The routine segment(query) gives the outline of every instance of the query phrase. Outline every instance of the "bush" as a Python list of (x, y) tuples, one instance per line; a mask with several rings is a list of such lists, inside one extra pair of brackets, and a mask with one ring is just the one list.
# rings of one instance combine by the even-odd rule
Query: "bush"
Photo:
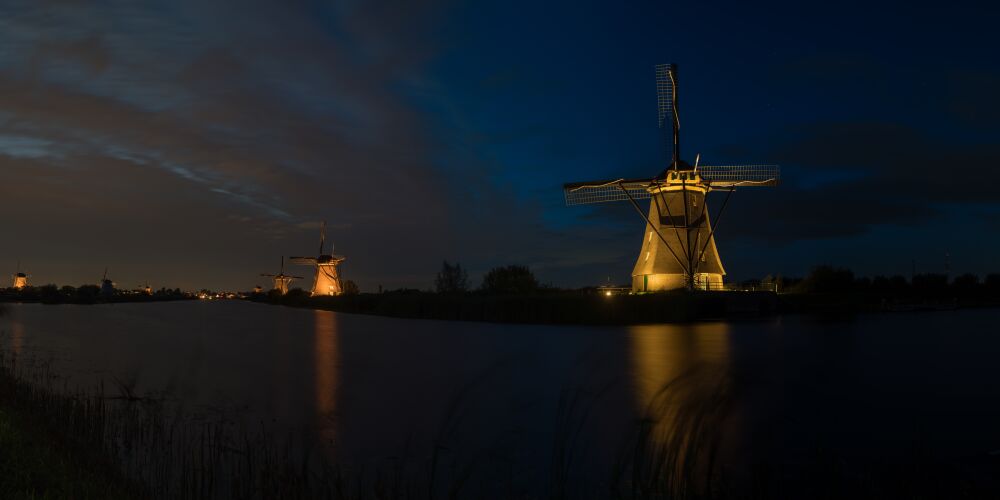
[(532, 272), (525, 266), (510, 265), (512, 266), (499, 267), (493, 268), (485, 275), (481, 289), (486, 293), (499, 294), (525, 294), (534, 292), (539, 289), (538, 283)]
[(435, 289), (437, 293), (462, 293), (467, 291), (467, 273), (458, 263), (451, 265), (445, 260), (435, 280)]
[(958, 295), (969, 296), (976, 294), (979, 290), (980, 286), (978, 276), (971, 274), (964, 274), (955, 278), (952, 284), (953, 289)]
[(936, 296), (944, 294), (948, 291), (948, 280), (946, 275), (942, 274), (918, 274), (913, 277), (912, 282), (912, 286), (915, 293), (922, 296)]
[(847, 292), (855, 289), (855, 281), (853, 272), (847, 269), (839, 268), (835, 268), (831, 266), (816, 266), (802, 282), (797, 285), (798, 291), (804, 292), (825, 293)]

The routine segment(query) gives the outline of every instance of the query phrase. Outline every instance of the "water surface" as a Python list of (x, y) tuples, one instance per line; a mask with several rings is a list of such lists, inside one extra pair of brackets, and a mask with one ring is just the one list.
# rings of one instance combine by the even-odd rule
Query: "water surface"
[(873, 460), (889, 460), (915, 451), (941, 457), (977, 456), (1000, 448), (1000, 379), (994, 370), (1000, 355), (1000, 341), (991, 327), (1000, 319), (1000, 310), (978, 310), (862, 316), (850, 320), (820, 321), (804, 317), (787, 317), (760, 322), (612, 327), (516, 325), (393, 319), (232, 301), (186, 302), (81, 306), (11, 305), (0, 322), (4, 348), (21, 356), (51, 360), (54, 371), (85, 387), (103, 379), (110, 392), (123, 383), (141, 394), (167, 393), (189, 413), (217, 413), (311, 436), (339, 460), (365, 464), (403, 455), (420, 456), (438, 444), (462, 460), (503, 464), (529, 484), (551, 473), (553, 450), (565, 444), (566, 429), (580, 427), (572, 441), (575, 472), (599, 476), (612, 468), (644, 417), (674, 419), (672, 412), (717, 391), (725, 391), (726, 415), (713, 423), (723, 437), (726, 461), (739, 465), (765, 459), (792, 461), (821, 449)]

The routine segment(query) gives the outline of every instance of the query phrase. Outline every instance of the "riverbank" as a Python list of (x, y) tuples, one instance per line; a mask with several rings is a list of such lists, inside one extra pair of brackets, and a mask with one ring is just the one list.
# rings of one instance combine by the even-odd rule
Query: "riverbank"
[(314, 297), (292, 294), (281, 297), (256, 296), (250, 299), (260, 302), (349, 313), (401, 318), (506, 323), (616, 325), (685, 322), (705, 320), (766, 317), (775, 313), (779, 305), (777, 295), (772, 292), (697, 292), (675, 291), (662, 293), (637, 295), (607, 295), (594, 293), (554, 292), (532, 295), (439, 294), (419, 292), (345, 295), (328, 297)]
[(951, 310), (965, 308), (1000, 307), (1000, 298), (976, 297), (897, 295), (859, 293), (788, 293), (727, 291), (723, 292), (681, 291), (635, 295), (609, 295), (568, 291), (562, 291), (531, 295), (441, 294), (414, 291), (403, 293), (362, 294), (327, 297), (309, 297), (303, 294), (291, 294), (280, 297), (261, 295), (253, 296), (250, 300), (279, 305), (399, 318), (506, 323), (614, 325), (693, 322), (693, 321), (758, 319), (783, 314), (849, 315), (869, 313)]

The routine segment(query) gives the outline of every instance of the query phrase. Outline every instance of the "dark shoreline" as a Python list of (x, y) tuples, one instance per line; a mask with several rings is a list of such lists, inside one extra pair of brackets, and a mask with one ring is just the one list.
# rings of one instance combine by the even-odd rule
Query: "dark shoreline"
[(499, 296), (476, 294), (452, 295), (419, 292), (347, 295), (332, 297), (310, 297), (292, 294), (284, 297), (254, 296), (251, 301), (275, 305), (398, 318), (502, 323), (600, 325), (626, 325), (724, 320), (757, 320), (792, 314), (806, 314), (830, 317), (875, 313), (928, 311), (1000, 307), (1000, 299), (988, 298), (926, 297), (896, 297), (862, 294), (779, 294), (772, 292), (700, 292), (674, 291), (656, 294), (603, 296), (598, 294), (561, 293), (515, 296)]

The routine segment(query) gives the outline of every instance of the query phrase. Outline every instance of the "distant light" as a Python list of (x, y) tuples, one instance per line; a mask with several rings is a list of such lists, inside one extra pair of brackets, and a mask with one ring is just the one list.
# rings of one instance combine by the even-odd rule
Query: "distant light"
[(610, 291), (606, 291), (605, 294), (606, 296), (610, 297), (612, 294), (612, 292)]

